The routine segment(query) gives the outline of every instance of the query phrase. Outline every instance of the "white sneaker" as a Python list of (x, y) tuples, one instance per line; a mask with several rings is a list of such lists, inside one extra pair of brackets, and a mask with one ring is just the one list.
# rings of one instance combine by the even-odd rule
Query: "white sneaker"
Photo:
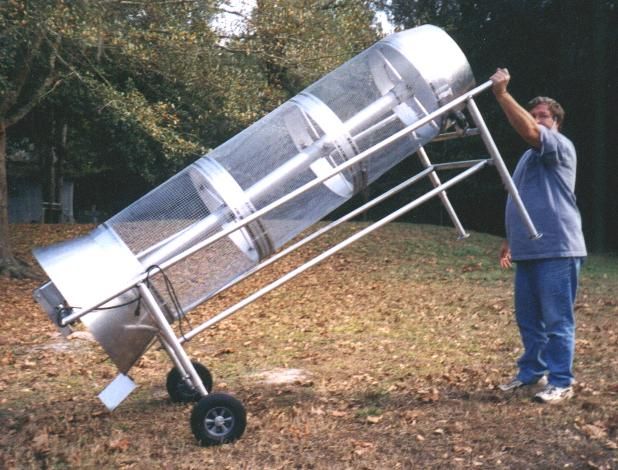
[(553, 404), (562, 402), (563, 401), (572, 398), (574, 394), (572, 386), (564, 387), (559, 387), (552, 385), (548, 384), (542, 391), (536, 394), (534, 398), (537, 402)]

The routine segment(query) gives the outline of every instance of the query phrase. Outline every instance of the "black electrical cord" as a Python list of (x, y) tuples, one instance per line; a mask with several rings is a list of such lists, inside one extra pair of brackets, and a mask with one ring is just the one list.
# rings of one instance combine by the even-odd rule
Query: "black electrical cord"
[(181, 338), (186, 341), (188, 341), (184, 334), (183, 327), (183, 320), (187, 323), (188, 328), (192, 330), (192, 326), (186, 315), (181, 305), (173, 285), (171, 281), (163, 269), (162, 269), (157, 265), (151, 265), (146, 272), (147, 276), (145, 280), (147, 286), (150, 288), (151, 271), (158, 270), (162, 275), (168, 295), (174, 308), (176, 317), (178, 320), (178, 325)]
[[(60, 306), (56, 307), (56, 325), (61, 326), (61, 321), (67, 316), (75, 309), (81, 309), (81, 307), (71, 306), (65, 305), (67, 306)], [(105, 307), (99, 307), (92, 310), (93, 311), (97, 311), (110, 310), (127, 306), (137, 302), (138, 303), (135, 314), (138, 315), (141, 301), (141, 295), (138, 295), (136, 298), (121, 304)], [(71, 322), (72, 325), (75, 322)]]
[[(173, 305), (178, 323), (180, 335), (187, 342), (183, 329), (183, 320), (187, 323), (188, 328), (191, 330), (192, 326), (185, 313), (181, 305), (173, 285), (171, 281), (163, 269), (156, 265), (151, 265), (146, 271), (146, 284), (150, 289), (151, 283), (152, 271), (156, 270), (162, 275), (168, 295)], [(142, 295), (138, 293), (137, 297), (124, 303), (107, 307), (98, 307), (92, 311), (110, 310), (128, 306), (134, 303), (137, 303), (134, 315), (139, 317), (141, 306)], [(72, 306), (65, 306), (56, 308), (56, 325), (62, 326), (61, 321), (66, 316), (74, 309), (81, 308)]]

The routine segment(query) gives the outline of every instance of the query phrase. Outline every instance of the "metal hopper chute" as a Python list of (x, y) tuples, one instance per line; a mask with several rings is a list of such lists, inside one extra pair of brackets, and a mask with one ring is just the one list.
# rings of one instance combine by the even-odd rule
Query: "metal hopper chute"
[[(242, 403), (227, 394), (211, 394), (212, 379), (207, 368), (191, 362), (183, 348), (183, 343), (365, 235), (434, 197), (440, 197), (461, 237), (467, 236), (446, 194), (447, 189), (489, 165), (495, 166), (532, 236), (537, 235), (473, 98), (491, 86), (490, 81), (474, 88), (474, 79), (465, 55), (443, 30), (427, 25), (388, 36), (327, 75), (242, 132), (233, 137), (83, 237), (36, 250), (35, 256), (51, 280), (34, 293), (52, 320), (65, 332), (73, 322), (81, 319), (122, 373), (100, 396), (112, 410), (135, 386), (126, 373), (155, 340), (164, 346), (174, 365), (166, 383), (173, 401), (197, 400), (191, 419), (194, 435), (204, 445), (230, 441), (243, 434), (246, 418)], [(330, 229), (426, 177), (435, 188), (260, 289), (178, 338), (171, 325), (203, 302)], [(421, 172), (331, 224), (286, 247), (291, 241), (404, 159), (416, 153), (424, 168)], [(485, 159), (433, 164), (423, 146), (435, 140), (470, 136), (480, 135), (491, 157)], [(443, 183), (437, 173), (445, 168), (460, 172)], [(461, 125), (464, 110), (476, 127)]]

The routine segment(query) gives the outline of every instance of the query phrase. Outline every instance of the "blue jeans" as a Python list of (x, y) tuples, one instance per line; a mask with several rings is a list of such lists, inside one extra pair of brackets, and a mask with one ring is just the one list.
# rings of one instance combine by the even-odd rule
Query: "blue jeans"
[(517, 378), (525, 383), (535, 383), (547, 372), (549, 384), (560, 387), (567, 387), (573, 382), (573, 362), (575, 342), (575, 330), (574, 307), (580, 268), (583, 261), (579, 258), (553, 258), (549, 259), (522, 261), (517, 262), (515, 278), (515, 306), (516, 318), (524, 348), (524, 352), (517, 362), (519, 369)]

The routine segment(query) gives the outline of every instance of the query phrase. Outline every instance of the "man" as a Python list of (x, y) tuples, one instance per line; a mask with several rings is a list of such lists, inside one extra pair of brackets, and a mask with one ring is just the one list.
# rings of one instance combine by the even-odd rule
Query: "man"
[(547, 381), (546, 387), (535, 395), (535, 400), (546, 403), (558, 403), (573, 396), (573, 363), (575, 339), (574, 305), (581, 263), (587, 254), (581, 227), (581, 219), (575, 200), (576, 155), (573, 143), (559, 132), (565, 115), (562, 107), (552, 98), (538, 97), (529, 102), (527, 111), (506, 90), (511, 77), (506, 69), (498, 69), (491, 78), (495, 97), (513, 128), (532, 147), (521, 156), (513, 175), (513, 180), (536, 228), (542, 235), (541, 239), (531, 240), (510, 197), (507, 200), (505, 217), (507, 238), (501, 247), (500, 264), (503, 268), (511, 268), (511, 261), (516, 262), (515, 285), (515, 311), (524, 351), (517, 363), (519, 371), (510, 383), (500, 385), (500, 390), (507, 391)]

